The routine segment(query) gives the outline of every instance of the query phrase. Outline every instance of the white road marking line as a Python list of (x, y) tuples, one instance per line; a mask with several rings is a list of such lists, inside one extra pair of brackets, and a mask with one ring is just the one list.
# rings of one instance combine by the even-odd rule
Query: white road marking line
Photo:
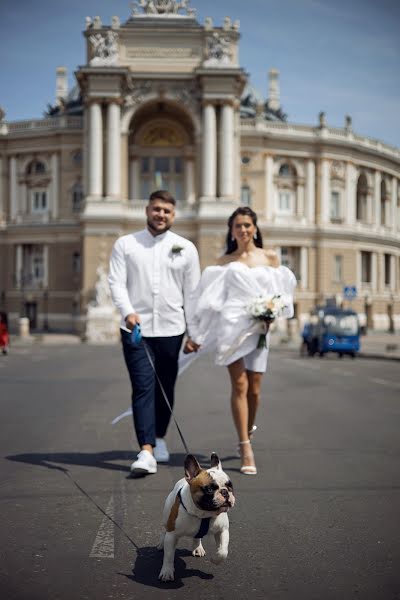
[(315, 364), (312, 364), (301, 359), (287, 358), (282, 359), (287, 362), (295, 363), (298, 366), (303, 369), (304, 368), (311, 370), (319, 371), (320, 370), (320, 366)]
[(369, 378), (371, 382), (377, 383), (383, 385), (394, 387), (398, 388), (400, 385), (399, 383), (378, 378)]
[[(90, 553), (89, 557), (94, 558), (114, 558), (114, 523), (106, 516), (104, 516), (99, 528)], [(114, 519), (114, 496), (111, 497), (105, 512), (112, 519)]]

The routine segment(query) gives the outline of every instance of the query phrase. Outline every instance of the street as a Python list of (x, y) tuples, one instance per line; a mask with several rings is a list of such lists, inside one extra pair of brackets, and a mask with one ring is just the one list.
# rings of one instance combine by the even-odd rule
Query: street
[(164, 500), (176, 481), (183, 476), (184, 451), (173, 421), (167, 439), (172, 454), (171, 465), (159, 465), (158, 474), (139, 479), (130, 479), (128, 470), (137, 450), (130, 416), (112, 427), (111, 420), (130, 407), (130, 387), (119, 347), (76, 345), (17, 347), (0, 360), (1, 477), (0, 482), (1, 531), (1, 597), (7, 600), (86, 600), (168, 598), (221, 599), (244, 596), (255, 599), (316, 600), (400, 600), (400, 467), (400, 383), (398, 362), (330, 357), (310, 359), (288, 349), (272, 348), (254, 440), (258, 476), (241, 476), (229, 403), (229, 381), (226, 369), (214, 366), (210, 357), (200, 358), (180, 377), (177, 385), (176, 416), (191, 452), (207, 467), (212, 450), (219, 454), (225, 471), (232, 477), (237, 504), (229, 514), (231, 535), (228, 560), (217, 567), (210, 562), (213, 539), (205, 539), (206, 557), (191, 557), (191, 544), (182, 540), (175, 556), (176, 581), (165, 585), (157, 580), (163, 556), (157, 549)]

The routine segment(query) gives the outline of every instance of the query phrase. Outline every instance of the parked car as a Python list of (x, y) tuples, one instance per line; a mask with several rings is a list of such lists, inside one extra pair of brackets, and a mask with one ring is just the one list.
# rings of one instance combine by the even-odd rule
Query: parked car
[(357, 313), (351, 310), (345, 310), (335, 307), (318, 307), (311, 313), (309, 324), (308, 322), (302, 332), (303, 342), (303, 354), (305, 346), (308, 355), (311, 356), (318, 354), (322, 357), (326, 352), (337, 352), (341, 358), (345, 354), (355, 357), (360, 348), (360, 328)]

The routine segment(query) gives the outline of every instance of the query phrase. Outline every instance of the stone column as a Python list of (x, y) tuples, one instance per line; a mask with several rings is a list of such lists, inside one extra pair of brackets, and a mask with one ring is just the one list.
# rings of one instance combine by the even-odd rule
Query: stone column
[(345, 217), (345, 224), (352, 227), (355, 223), (356, 211), (357, 193), (356, 168), (350, 163), (346, 163), (346, 194)]
[(17, 172), (17, 160), (14, 156), (10, 158), (10, 220), (15, 221), (18, 211), (18, 195)]
[(272, 156), (268, 155), (265, 158), (265, 190), (266, 204), (265, 211), (267, 222), (272, 222), (274, 218), (275, 213), (274, 198), (273, 173), (273, 169), (274, 165)]
[(222, 105), (221, 110), (221, 137), (220, 160), (220, 178), (219, 185), (220, 195), (223, 197), (233, 197), (234, 169), (234, 126), (234, 113), (232, 104), (227, 102)]
[(398, 182), (395, 176), (392, 179), (391, 209), (390, 214), (390, 224), (392, 232), (396, 232), (398, 224), (397, 222), (398, 218), (397, 202), (398, 186)]
[(299, 184), (297, 187), (297, 193), (296, 212), (296, 216), (299, 218), (304, 219), (305, 215), (304, 199), (305, 193), (304, 194), (305, 190), (304, 184)]
[(52, 180), (50, 202), (50, 212), (52, 219), (56, 220), (58, 216), (59, 194), (59, 162), (57, 154), (52, 154), (51, 159), (51, 164)]
[(303, 246), (302, 246), (300, 250), (300, 270), (301, 284), (301, 288), (305, 290), (306, 289), (308, 288), (308, 248)]
[(376, 292), (377, 290), (377, 254), (376, 252), (372, 252), (371, 261), (371, 284), (372, 292)]
[(103, 134), (102, 111), (101, 105), (97, 102), (92, 102), (89, 106), (89, 133), (88, 154), (89, 176), (89, 183), (88, 196), (94, 196), (101, 197), (103, 193), (103, 179), (102, 175), (103, 167)]
[(193, 206), (195, 203), (194, 178), (194, 157), (186, 157), (185, 162), (185, 193), (186, 201), (189, 206)]
[(313, 160), (308, 160), (307, 163), (306, 189), (306, 213), (307, 223), (311, 224), (315, 223), (315, 164)]
[(120, 113), (121, 111), (119, 101), (110, 101), (107, 107), (107, 150), (106, 154), (107, 160), (107, 182), (106, 197), (120, 197), (121, 193), (121, 147), (120, 124)]
[(130, 159), (129, 166), (129, 200), (135, 200), (139, 199), (139, 161), (137, 157), (135, 157)]
[(15, 271), (16, 287), (19, 288), (21, 287), (21, 280), (23, 264), (23, 248), (21, 244), (16, 245), (15, 267)]
[(202, 158), (202, 195), (205, 197), (216, 198), (216, 120), (216, 114), (215, 107), (211, 102), (206, 102), (203, 108), (203, 135)]
[(394, 255), (390, 255), (390, 288), (391, 292), (395, 292), (396, 288), (396, 258)]
[(321, 195), (320, 200), (320, 222), (323, 224), (329, 222), (329, 215), (330, 193), (330, 182), (329, 161), (325, 159), (321, 159), (321, 182), (320, 191)]
[(375, 208), (373, 217), (375, 225), (378, 229), (381, 225), (381, 174), (379, 171), (375, 171), (374, 180), (374, 208)]

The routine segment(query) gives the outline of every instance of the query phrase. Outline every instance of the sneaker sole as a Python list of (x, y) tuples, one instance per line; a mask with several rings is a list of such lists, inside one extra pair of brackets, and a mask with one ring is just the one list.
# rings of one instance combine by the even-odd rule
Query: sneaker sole
[(138, 467), (136, 468), (131, 469), (131, 473), (136, 474), (140, 474), (144, 475), (149, 474), (153, 474), (157, 473), (157, 470), (151, 470), (143, 468)]

